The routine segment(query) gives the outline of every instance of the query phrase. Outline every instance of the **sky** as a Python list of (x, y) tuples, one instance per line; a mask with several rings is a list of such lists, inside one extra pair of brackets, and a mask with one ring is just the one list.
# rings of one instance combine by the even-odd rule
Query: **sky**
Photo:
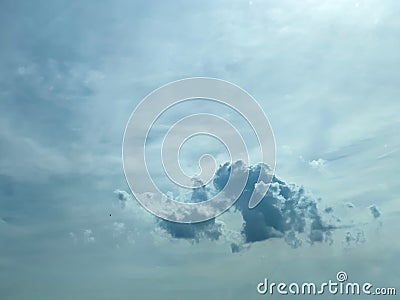
[[(379, 287), (396, 287), (399, 293), (400, 271), (398, 265), (400, 208), (398, 190), (398, 172), (400, 165), (400, 78), (398, 74), (400, 67), (400, 3), (394, 0), (336, 1), (260, 1), (4, 1), (0, 7), (0, 299), (226, 299), (280, 299), (279, 295), (258, 295), (255, 287), (267, 277), (274, 281), (324, 281), (335, 278), (338, 271), (346, 271), (351, 281), (368, 281)], [(290, 230), (266, 223), (263, 237), (251, 235), (259, 230), (257, 219), (240, 204), (204, 226), (192, 228), (190, 234), (178, 234), (177, 228), (156, 218), (142, 208), (132, 196), (124, 176), (121, 153), (124, 130), (132, 111), (144, 97), (157, 88), (172, 81), (195, 76), (220, 78), (236, 84), (251, 94), (265, 111), (275, 135), (277, 183), (269, 198), (276, 206), (288, 201), (308, 203), (307, 211), (296, 211), (301, 222), (312, 222), (323, 217), (329, 218), (330, 226), (322, 226), (323, 242), (315, 238), (313, 225), (302, 234), (294, 230), (302, 245), (292, 243)], [(158, 163), (157, 147), (165, 129), (187, 112), (195, 112), (200, 106), (194, 103), (171, 111), (162, 117), (148, 148), (154, 180), (171, 193)], [(184, 170), (196, 173), (198, 155), (204, 150), (214, 153), (221, 165), (226, 157), (220, 144), (208, 140), (194, 140), (182, 149)], [(233, 113), (204, 104), (200, 110), (217, 112), (233, 122), (251, 142), (251, 134)], [(205, 196), (201, 190), (194, 194), (180, 193), (181, 201)], [(271, 210), (267, 203), (257, 211), (258, 216), (269, 216)], [(278, 215), (285, 222), (287, 210), (280, 208)], [(326, 294), (318, 297), (332, 300), (340, 297)], [(291, 192), (283, 197), (285, 188)]]

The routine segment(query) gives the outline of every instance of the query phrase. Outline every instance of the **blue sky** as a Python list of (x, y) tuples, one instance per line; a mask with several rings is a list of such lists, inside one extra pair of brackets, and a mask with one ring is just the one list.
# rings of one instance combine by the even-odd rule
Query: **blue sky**
[[(400, 165), (400, 85), (398, 73), (400, 69), (400, 4), (396, 1), (251, 1), (51, 1), (1, 1), (0, 9), (0, 295), (2, 299), (139, 299), (257, 299), (256, 284), (267, 276), (279, 280), (315, 280), (332, 278), (343, 268), (353, 280), (367, 280), (382, 286), (399, 286), (400, 275), (397, 262), (400, 244), (397, 238), (400, 214), (398, 190), (398, 172)], [(126, 123), (133, 109), (149, 92), (171, 81), (192, 76), (216, 77), (235, 83), (249, 92), (265, 110), (275, 134), (277, 150), (276, 175), (282, 180), (304, 186), (318, 201), (319, 208), (333, 207), (335, 212), (350, 229), (338, 229), (333, 232), (333, 244), (319, 243), (292, 249), (280, 238), (245, 245), (240, 253), (231, 253), (230, 243), (240, 232), (242, 220), (240, 214), (231, 212), (216, 220), (225, 226), (225, 237), (217, 241), (202, 239), (198, 242), (171, 238), (155, 220), (131, 199), (123, 209), (114, 190), (128, 191), (122, 168), (121, 154), (122, 138)], [(345, 243), (347, 231), (354, 235), (362, 231), (366, 238), (362, 243)], [(369, 209), (372, 204), (379, 208), (381, 216), (375, 220)]]

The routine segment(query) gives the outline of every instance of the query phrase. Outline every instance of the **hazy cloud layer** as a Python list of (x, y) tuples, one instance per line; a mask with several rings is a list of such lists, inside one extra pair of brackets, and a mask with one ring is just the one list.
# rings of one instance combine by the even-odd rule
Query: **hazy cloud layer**
[[(400, 4), (399, 0), (327, 1), (260, 1), (174, 1), (24, 1), (2, 0), (0, 4), (0, 215), (0, 298), (7, 300), (30, 299), (161, 299), (259, 299), (254, 290), (256, 283), (266, 276), (292, 281), (330, 279), (339, 270), (346, 270), (353, 281), (369, 281), (381, 286), (399, 286), (400, 273), (397, 262), (400, 245), (397, 239), (400, 213), (398, 197), (398, 174), (400, 158), (399, 84), (400, 56)], [(234, 208), (201, 230), (192, 230), (190, 241), (172, 237), (170, 232), (126, 193), (112, 195), (115, 188), (128, 191), (121, 165), (121, 142), (127, 120), (137, 103), (150, 92), (168, 82), (192, 76), (209, 76), (228, 80), (247, 90), (265, 110), (273, 128), (277, 144), (277, 175), (284, 183), (278, 183), (271, 204), (265, 204), (255, 217), (240, 207)], [(323, 200), (310, 196), (305, 209), (289, 208), (284, 192), (288, 187), (296, 205), (300, 187), (287, 182), (302, 184)], [(167, 125), (188, 112), (196, 112), (201, 105), (187, 106), (164, 118)], [(200, 150), (197, 141), (184, 151), (189, 171)], [(265, 229), (259, 234), (243, 227), (245, 217)], [(340, 216), (341, 226), (331, 230), (325, 227), (336, 223), (336, 216)], [(218, 240), (203, 236), (203, 230), (219, 235)], [(290, 213), (294, 215), (288, 225), (267, 220), (288, 220)], [(330, 235), (335, 244), (316, 242)], [(157, 154), (149, 160), (157, 172)], [(257, 243), (244, 242), (282, 234)], [(118, 197), (124, 198), (125, 208), (121, 209)], [(301, 228), (305, 219), (304, 233), (298, 233), (295, 228)], [(317, 215), (321, 217), (323, 230), (319, 227)], [(370, 208), (374, 204), (380, 214)]]

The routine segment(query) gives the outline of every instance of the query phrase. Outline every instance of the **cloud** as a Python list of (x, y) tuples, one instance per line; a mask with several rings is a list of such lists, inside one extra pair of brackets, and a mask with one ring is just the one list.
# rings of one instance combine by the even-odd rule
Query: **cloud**
[(131, 200), (131, 195), (125, 191), (117, 189), (114, 192), (117, 196), (122, 208), (124, 208), (126, 207), (126, 203), (130, 200)]
[(72, 241), (76, 244), (78, 241), (78, 239), (75, 233), (73, 232), (69, 232), (69, 234), (68, 234)]
[[(332, 243), (332, 230), (339, 228), (340, 219), (336, 217), (332, 218), (333, 208), (319, 209), (319, 200), (315, 199), (304, 187), (294, 184), (289, 184), (273, 176), (269, 190), (260, 203), (254, 209), (249, 209), (248, 204), (253, 193), (264, 192), (266, 188), (265, 182), (257, 181), (264, 176), (261, 173), (269, 169), (260, 164), (248, 167), (248, 179), (244, 190), (233, 207), (242, 218), (241, 238), (229, 239), (227, 227), (223, 222), (218, 221), (214, 218), (204, 222), (189, 224), (177, 223), (156, 218), (156, 224), (174, 238), (198, 241), (203, 238), (218, 240), (222, 237), (227, 240), (232, 240), (231, 247), (232, 253), (240, 250), (243, 243), (252, 243), (275, 238), (283, 239), (289, 245), (295, 248), (300, 246), (305, 242), (312, 244), (320, 242)], [(212, 188), (201, 185), (193, 190), (190, 202), (201, 202), (208, 199), (212, 190), (221, 191), (227, 182), (232, 170), (232, 165), (227, 163), (219, 167), (214, 178)], [(118, 198), (124, 208), (132, 198), (126, 191), (116, 190)], [(241, 175), (236, 172), (236, 176)]]
[(372, 215), (375, 219), (379, 218), (381, 216), (381, 212), (380, 211), (376, 205), (372, 205), (367, 208), (369, 208)]
[(354, 244), (360, 244), (365, 243), (366, 239), (363, 231), (359, 229), (358, 229), (353, 232), (348, 231), (346, 234), (344, 242), (346, 247), (349, 247), (353, 245)]
[(122, 222), (115, 222), (113, 223), (113, 227), (114, 235), (117, 236), (121, 236), (119, 235), (123, 234), (126, 229), (126, 227), (124, 223)]
[(323, 168), (325, 166), (326, 162), (327, 161), (321, 158), (318, 158), (320, 159), (310, 161), (309, 164), (311, 167), (311, 168), (315, 169), (319, 169), (319, 170)]
[[(300, 245), (300, 236), (310, 243), (328, 241), (330, 237), (331, 230), (335, 228), (338, 224), (331, 224), (323, 217), (331, 212), (322, 211), (318, 209), (318, 201), (301, 186), (294, 184), (288, 184), (274, 176), (268, 192), (259, 205), (252, 209), (248, 209), (248, 201), (254, 189), (258, 189), (261, 185), (256, 182), (262, 168), (262, 164), (257, 164), (249, 168), (249, 178), (244, 191), (234, 206), (242, 213), (244, 223), (242, 232), (247, 243), (266, 240), (273, 238), (283, 238), (291, 246), (296, 247)], [(217, 189), (221, 189), (230, 172), (230, 164), (225, 164), (218, 170), (214, 183)]]
[(160, 227), (166, 230), (172, 237), (176, 238), (180, 238), (193, 240), (198, 242), (202, 238), (207, 238), (211, 240), (217, 240), (221, 237), (222, 233), (222, 224), (217, 222), (213, 219), (199, 223), (186, 224), (173, 222), (159, 219), (158, 223)]
[(83, 237), (85, 242), (88, 243), (94, 243), (95, 241), (95, 237), (93, 235), (93, 231), (90, 229), (85, 229), (83, 232)]
[(71, 239), (74, 244), (82, 243), (87, 244), (93, 244), (96, 240), (95, 235), (94, 237), (93, 230), (88, 228), (87, 229), (81, 230), (79, 234), (76, 233), (72, 231), (68, 233), (68, 237)]
[[(161, 219), (158, 219), (158, 225), (162, 228), (166, 230), (172, 237), (176, 238), (180, 238), (193, 240), (198, 242), (202, 237), (208, 238), (212, 240), (218, 240), (222, 234), (221, 223), (216, 223), (215, 217), (212, 219), (204, 222), (191, 224), (186, 224), (173, 222)], [(208, 190), (199, 179), (195, 179), (195, 186), (199, 187), (193, 189), (191, 200), (192, 203), (197, 203), (205, 201), (208, 199)]]

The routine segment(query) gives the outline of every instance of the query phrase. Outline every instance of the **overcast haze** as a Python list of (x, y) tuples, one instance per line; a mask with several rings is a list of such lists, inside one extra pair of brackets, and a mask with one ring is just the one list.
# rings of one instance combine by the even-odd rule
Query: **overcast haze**
[[(400, 132), (400, 4), (397, 0), (345, 1), (121, 1), (3, 1), (0, 7), (0, 299), (258, 299), (262, 298), (281, 299), (276, 295), (258, 296), (255, 286), (266, 277), (275, 282), (327, 281), (336, 278), (337, 271), (346, 271), (352, 282), (370, 282), (379, 287), (395, 287), (400, 291), (399, 242), (400, 206), (399, 202)], [(295, 220), (316, 222), (325, 214), (334, 225), (305, 232), (300, 245), (291, 243), (289, 230), (267, 225), (263, 236), (254, 235), (250, 225), (259, 223), (240, 206), (212, 221), (210, 227), (193, 229), (186, 238), (142, 209), (131, 196), (124, 177), (121, 158), (122, 137), (129, 117), (136, 105), (150, 92), (168, 82), (192, 76), (214, 77), (230, 81), (249, 92), (265, 110), (275, 134), (277, 154), (276, 176), (279, 180), (271, 197), (276, 201), (305, 201), (312, 210), (305, 218), (300, 211)], [(187, 112), (195, 112), (199, 105), (194, 104), (172, 110), (162, 118), (148, 147), (153, 177), (165, 190), (169, 189), (158, 162), (157, 144), (166, 128)], [(219, 144), (206, 140), (191, 141), (182, 151), (184, 169), (195, 174), (198, 155), (202, 149), (213, 152), (222, 164), (226, 157)], [(230, 112), (204, 104), (200, 110), (217, 112), (229, 119), (253, 142), (247, 127)], [(204, 200), (202, 192), (181, 194), (181, 199)], [(262, 216), (269, 216), (270, 211), (266, 204), (258, 210)], [(282, 197), (283, 189), (288, 189), (288, 195)], [(341, 298), (325, 295), (323, 299)], [(247, 230), (241, 229), (247, 219)]]

